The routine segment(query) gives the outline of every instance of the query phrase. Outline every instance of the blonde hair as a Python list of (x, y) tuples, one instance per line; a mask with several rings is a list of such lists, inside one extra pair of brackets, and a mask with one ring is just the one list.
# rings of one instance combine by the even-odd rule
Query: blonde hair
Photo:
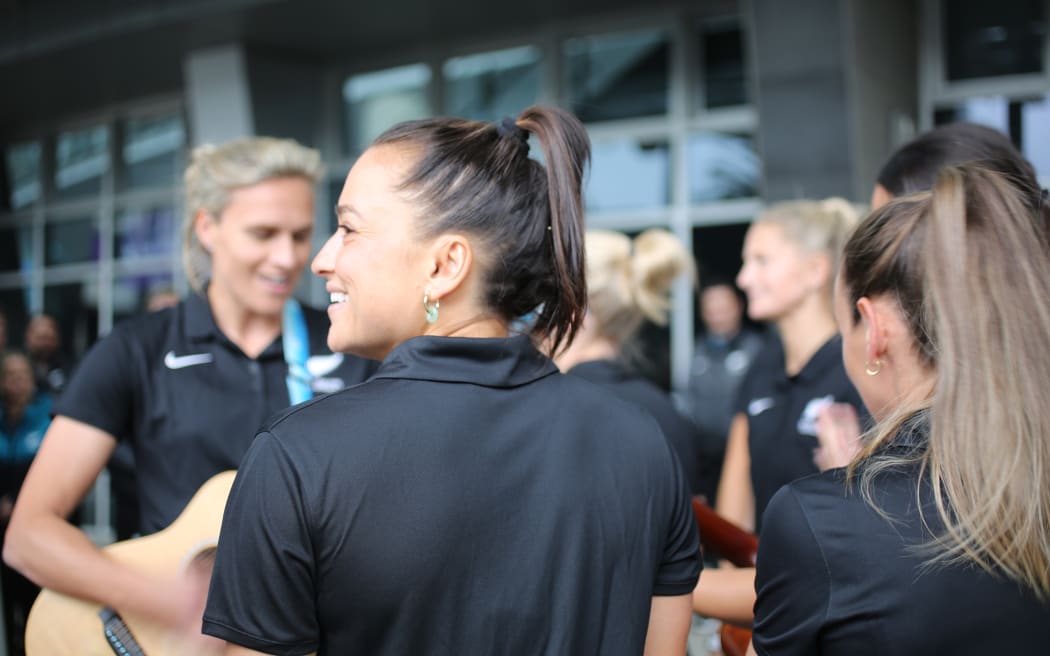
[(779, 226), (787, 239), (809, 254), (821, 254), (828, 257), (831, 265), (828, 286), (829, 294), (842, 250), (852, 232), (859, 222), (861, 215), (859, 208), (843, 198), (832, 197), (822, 200), (796, 200), (779, 202), (768, 207), (756, 217), (754, 224), (770, 224)]
[(633, 239), (619, 232), (600, 230), (588, 230), (585, 237), (586, 259), (586, 275), (588, 290), (588, 311), (595, 319), (602, 335), (622, 344), (632, 337), (646, 318), (662, 326), (667, 323), (670, 306), (669, 292), (674, 281), (682, 275), (688, 275), (695, 280), (695, 268), (692, 256), (677, 237), (664, 229), (649, 229)]
[[(920, 486), (928, 478), (944, 531), (928, 546), (934, 551), (929, 563), (971, 562), (989, 572), (1001, 572), (1046, 599), (1050, 597), (1050, 412), (1044, 388), (1050, 377), (1050, 360), (1045, 353), (1050, 337), (1050, 262), (1040, 220), (1026, 205), (1019, 193), (998, 175), (977, 167), (944, 168), (932, 191), (891, 202), (868, 217), (846, 246), (843, 264), (843, 285), (852, 308), (860, 297), (888, 296), (897, 302), (909, 327), (920, 362), (936, 374), (934, 395), (913, 407), (901, 407), (872, 430), (865, 447), (849, 468), (851, 477), (860, 472), (861, 491), (872, 506), (875, 477), (888, 469), (916, 461), (921, 464)], [(902, 429), (910, 414), (923, 410), (929, 414), (930, 434), (926, 450), (904, 457), (881, 448)]]
[(286, 177), (302, 177), (313, 183), (318, 182), (323, 172), (319, 151), (303, 146), (292, 140), (266, 137), (249, 137), (234, 140), (218, 145), (206, 144), (193, 149), (190, 164), (184, 174), (185, 202), (182, 255), (186, 275), (191, 287), (199, 292), (210, 274), (210, 255), (197, 240), (194, 225), (198, 212), (205, 211), (218, 221), (228, 204), (231, 193), (237, 189), (251, 186), (270, 179)]

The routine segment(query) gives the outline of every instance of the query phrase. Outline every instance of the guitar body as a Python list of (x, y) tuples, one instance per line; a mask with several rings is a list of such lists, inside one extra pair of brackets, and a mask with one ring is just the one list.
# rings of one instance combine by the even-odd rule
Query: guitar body
[[(217, 542), (226, 501), (236, 473), (229, 471), (213, 476), (197, 492), (180, 515), (169, 527), (152, 535), (113, 544), (102, 550), (112, 559), (144, 572), (173, 578), (183, 572), (197, 555), (214, 547)], [(101, 605), (73, 598), (45, 588), (37, 598), (27, 619), (25, 643), (27, 656), (114, 656), (114, 652), (106, 638), (100, 614)], [(170, 628), (156, 624), (129, 612), (121, 616), (146, 656), (184, 656), (188, 654), (201, 654), (200, 646), (187, 647)]]

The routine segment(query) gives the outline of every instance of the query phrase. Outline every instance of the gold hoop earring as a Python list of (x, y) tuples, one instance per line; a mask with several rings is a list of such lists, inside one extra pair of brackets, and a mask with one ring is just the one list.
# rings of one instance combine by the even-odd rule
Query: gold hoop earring
[(435, 323), (437, 321), (439, 314), (440, 300), (435, 300), (432, 306), (429, 303), (429, 297), (430, 291), (428, 287), (424, 292), (423, 301), (423, 305), (426, 321), (431, 324)]
[(865, 369), (865, 373), (870, 376), (875, 376), (879, 374), (881, 370), (882, 363), (880, 359), (876, 359), (873, 365), (866, 362)]

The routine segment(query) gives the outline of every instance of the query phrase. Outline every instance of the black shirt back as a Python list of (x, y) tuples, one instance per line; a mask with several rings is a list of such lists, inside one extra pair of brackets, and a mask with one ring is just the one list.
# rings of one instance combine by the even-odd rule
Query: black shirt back
[[(942, 530), (928, 483), (919, 487), (918, 464), (876, 477), (875, 502), (892, 520), (882, 517), (854, 488), (847, 491), (843, 468), (801, 479), (782, 489), (769, 504), (758, 556), (754, 640), (758, 654), (872, 656), (1026, 654), (1046, 653), (1050, 642), (1050, 603), (1037, 600), (1032, 592), (1001, 576), (994, 576), (970, 564), (925, 567), (930, 552), (920, 549)], [(917, 430), (897, 435), (891, 449), (914, 449), (925, 441), (925, 428), (920, 424)]]
[(271, 654), (498, 654), (641, 654), (653, 595), (689, 594), (699, 574), (698, 539), (685, 482), (652, 417), (632, 405), (610, 400), (608, 392), (577, 377), (563, 376), (521, 336), (507, 339), (417, 337), (397, 346), (369, 382), (300, 406), (277, 419), (256, 439), (237, 477), (225, 515), (204, 623), (206, 633)]

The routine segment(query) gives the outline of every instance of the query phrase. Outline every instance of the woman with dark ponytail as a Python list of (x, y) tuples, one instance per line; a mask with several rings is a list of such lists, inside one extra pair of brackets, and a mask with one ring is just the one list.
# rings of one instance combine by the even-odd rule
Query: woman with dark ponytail
[(835, 313), (841, 336), (844, 365), (876, 423), (848, 468), (835, 469), (784, 486), (768, 504), (758, 558), (753, 646), (759, 654), (1045, 654), (1050, 638), (1050, 415), (1045, 389), (1050, 376), (1050, 305), (1050, 265), (1045, 234), (1036, 213), (1040, 200), (1022, 192), (1015, 182), (985, 169), (962, 165), (941, 170), (931, 191), (900, 198), (871, 213), (846, 244), (835, 293)]
[[(562, 375), (534, 342), (560, 349), (571, 342), (586, 312), (581, 181), (590, 148), (579, 120), (560, 110), (533, 108), (495, 124), (448, 118), (401, 123), (380, 136), (352, 167), (337, 205), (338, 228), (314, 260), (313, 271), (326, 279), (331, 299), (329, 347), (383, 361), (372, 380), (288, 411), (265, 426), (242, 464), (226, 511), (204, 624), (205, 632), (241, 646), (245, 653), (418, 654), (683, 654), (691, 614), (689, 596), (699, 574), (698, 541), (686, 486), (655, 421), (639, 408), (616, 402), (584, 380)], [(509, 326), (531, 313), (530, 334), (512, 335)], [(544, 165), (529, 157), (530, 136), (542, 148)]]

